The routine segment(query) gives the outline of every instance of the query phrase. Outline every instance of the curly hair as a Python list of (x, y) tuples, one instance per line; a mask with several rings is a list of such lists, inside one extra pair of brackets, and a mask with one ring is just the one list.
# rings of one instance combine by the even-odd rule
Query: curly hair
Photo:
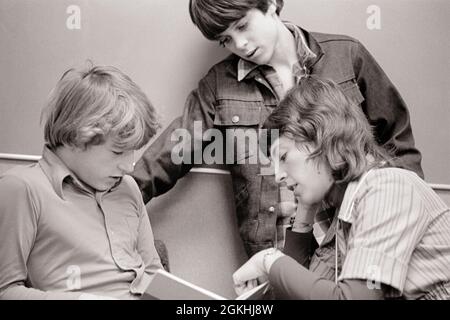
[(291, 138), (300, 144), (306, 145), (311, 152), (309, 158), (324, 161), (330, 166), (333, 176), (337, 183), (349, 182), (358, 178), (368, 169), (381, 163), (390, 163), (390, 157), (389, 152), (378, 145), (375, 141), (371, 127), (361, 109), (349, 100), (337, 84), (330, 80), (320, 79), (314, 76), (308, 76), (301, 79), (298, 85), (289, 91), (276, 109), (267, 119), (263, 126), (267, 129), (279, 129), (278, 134)]

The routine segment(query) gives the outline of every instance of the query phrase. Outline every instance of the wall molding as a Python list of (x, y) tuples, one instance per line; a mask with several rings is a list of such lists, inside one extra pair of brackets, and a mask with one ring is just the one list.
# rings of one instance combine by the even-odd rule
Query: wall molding
[[(0, 153), (0, 160), (21, 161), (36, 162), (40, 160), (42, 156), (32, 155), (18, 154), (4, 153)], [(217, 174), (224, 175), (228, 175), (231, 173), (227, 170), (211, 168), (194, 167), (189, 172), (196, 173)], [(446, 191), (450, 191), (450, 184), (427, 183), (435, 190)]]
[(5, 153), (0, 153), (0, 159), (3, 160), (22, 161), (27, 161), (36, 162), (40, 160), (41, 158), (41, 156), (31, 155), (17, 154)]

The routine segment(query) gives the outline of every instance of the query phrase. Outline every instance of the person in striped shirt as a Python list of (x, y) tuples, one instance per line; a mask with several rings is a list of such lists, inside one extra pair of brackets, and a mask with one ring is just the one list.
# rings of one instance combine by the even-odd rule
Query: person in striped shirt
[[(233, 276), (237, 293), (241, 293), (254, 285), (255, 279), (268, 278), (278, 298), (291, 299), (450, 299), (450, 210), (430, 187), (414, 172), (392, 166), (393, 159), (377, 145), (370, 127), (361, 110), (353, 105), (334, 82), (309, 76), (301, 80), (299, 84), (289, 92), (277, 108), (266, 121), (264, 127), (269, 130), (277, 130), (278, 137), (270, 146), (270, 155), (276, 169), (276, 181), (285, 183), (295, 193), (301, 209), (297, 214), (292, 228), (287, 231), (285, 248), (283, 252), (275, 248), (265, 249), (252, 256)], [(317, 246), (311, 232), (315, 214), (328, 207), (335, 211), (334, 218), (322, 242)]]

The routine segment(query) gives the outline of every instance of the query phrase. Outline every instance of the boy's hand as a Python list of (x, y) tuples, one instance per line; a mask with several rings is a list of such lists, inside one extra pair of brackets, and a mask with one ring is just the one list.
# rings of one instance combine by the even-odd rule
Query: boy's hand
[(261, 251), (252, 256), (249, 260), (236, 271), (233, 275), (233, 279), (236, 293), (239, 295), (255, 287), (258, 283), (258, 281), (263, 282), (267, 280), (270, 269), (272, 265), (276, 260), (284, 255), (282, 252), (274, 248), (270, 248)]

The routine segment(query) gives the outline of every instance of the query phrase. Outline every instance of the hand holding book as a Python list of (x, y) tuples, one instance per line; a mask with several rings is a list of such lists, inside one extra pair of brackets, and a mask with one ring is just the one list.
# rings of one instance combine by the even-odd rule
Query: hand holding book
[[(156, 273), (153, 279), (146, 290), (142, 299), (176, 300), (226, 300), (228, 299), (204, 288), (198, 286), (160, 268)], [(255, 300), (262, 299), (268, 288), (268, 282), (265, 282), (238, 296), (235, 300)]]
[(275, 248), (270, 248), (261, 251), (252, 256), (249, 260), (236, 271), (233, 275), (233, 279), (235, 287), (235, 290), (238, 295), (250, 290), (257, 284), (257, 279), (260, 282), (266, 282), (272, 265), (276, 260), (285, 255), (282, 252)]

